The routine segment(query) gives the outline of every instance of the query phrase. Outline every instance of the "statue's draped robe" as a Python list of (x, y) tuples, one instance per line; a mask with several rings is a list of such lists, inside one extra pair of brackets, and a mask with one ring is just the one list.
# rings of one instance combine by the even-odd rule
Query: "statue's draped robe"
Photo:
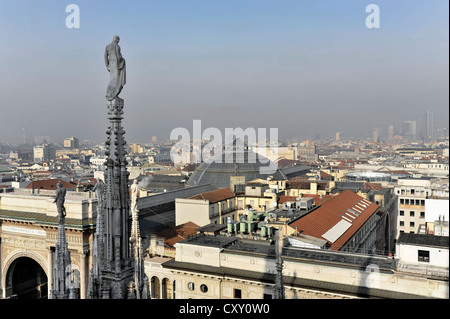
[(105, 65), (109, 68), (110, 76), (110, 81), (107, 90), (106, 95), (106, 99), (109, 101), (114, 100), (120, 93), (122, 89), (126, 82), (126, 73), (125, 60), (121, 54), (119, 45), (114, 42), (106, 46), (105, 53)]

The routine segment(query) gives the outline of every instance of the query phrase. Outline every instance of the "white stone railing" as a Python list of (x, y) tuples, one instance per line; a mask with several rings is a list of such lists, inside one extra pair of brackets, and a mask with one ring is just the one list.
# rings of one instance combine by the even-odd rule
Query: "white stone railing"
[(397, 271), (407, 272), (410, 273), (436, 277), (445, 278), (449, 279), (449, 268), (445, 268), (433, 266), (419, 265), (418, 265), (399, 262), (397, 264)]

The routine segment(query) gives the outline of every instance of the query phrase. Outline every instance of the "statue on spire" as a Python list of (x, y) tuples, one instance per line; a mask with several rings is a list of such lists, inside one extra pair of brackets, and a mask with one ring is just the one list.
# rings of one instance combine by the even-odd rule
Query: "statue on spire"
[(126, 82), (126, 70), (125, 59), (122, 57), (120, 47), (118, 44), (120, 40), (119, 36), (115, 35), (112, 42), (106, 46), (104, 55), (106, 67), (110, 74), (110, 80), (109, 84), (107, 88), (106, 97), (107, 100), (110, 101), (114, 100), (120, 93), (122, 89)]

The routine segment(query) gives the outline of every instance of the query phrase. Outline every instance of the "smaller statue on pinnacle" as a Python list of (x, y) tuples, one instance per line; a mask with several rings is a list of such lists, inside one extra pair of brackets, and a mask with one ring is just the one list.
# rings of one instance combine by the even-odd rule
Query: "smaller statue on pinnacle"
[(57, 184), (56, 196), (54, 202), (57, 205), (58, 217), (59, 224), (64, 224), (65, 220), (66, 212), (64, 205), (66, 193), (66, 190), (60, 180)]

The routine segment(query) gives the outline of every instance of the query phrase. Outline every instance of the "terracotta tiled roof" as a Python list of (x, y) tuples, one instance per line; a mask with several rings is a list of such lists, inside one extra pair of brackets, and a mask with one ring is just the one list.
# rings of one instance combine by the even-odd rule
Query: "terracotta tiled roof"
[(379, 172), (389, 174), (404, 175), (411, 175), (411, 173), (407, 171), (403, 170), (386, 170), (385, 171), (381, 171)]
[(292, 178), (288, 181), (290, 182), (295, 181), (304, 181), (309, 179), (309, 177), (305, 176), (297, 176)]
[(162, 230), (156, 234), (157, 237), (164, 238), (164, 244), (170, 247), (174, 247), (175, 244), (180, 241), (187, 238), (187, 237), (195, 235), (197, 233), (196, 229), (200, 226), (192, 222), (188, 222), (181, 225), (171, 228), (167, 228)]
[(332, 175), (329, 174), (323, 171), (320, 171), (320, 175), (321, 179), (332, 179)]
[[(311, 185), (312, 181), (304, 181), (294, 180), (290, 180), (288, 183), (288, 184), (287, 188), (292, 189), (310, 189), (310, 183)], [(328, 183), (326, 182), (317, 182), (317, 189), (320, 190), (325, 190)]]
[(232, 198), (235, 196), (233, 192), (228, 188), (223, 188), (219, 189), (203, 193), (190, 197), (190, 199), (204, 200), (208, 200), (210, 203), (214, 203), (228, 199)]
[[(60, 179), (48, 179), (46, 180), (39, 180), (31, 182), (26, 188), (29, 189), (37, 189), (56, 190), (57, 188), (57, 184), (59, 180)], [(74, 189), (76, 186), (63, 180), (61, 180), (62, 183), (65, 189)]]
[(278, 202), (280, 204), (287, 202), (295, 203), (296, 201), (297, 196), (289, 196), (281, 195)]
[(368, 182), (366, 182), (364, 188), (364, 189), (375, 190), (379, 190), (383, 187), (381, 185)]
[[(379, 205), (369, 201), (349, 190), (347, 190), (342, 193), (322, 203), (320, 207), (290, 224), (292, 228), (298, 227), (298, 231), (306, 235), (328, 240), (328, 239), (322, 236), (342, 221), (351, 221), (350, 227), (346, 230), (332, 242), (329, 241), (330, 249), (335, 250), (339, 250), (360, 228), (379, 208)], [(349, 209), (358, 214), (358, 216), (348, 211)]]

